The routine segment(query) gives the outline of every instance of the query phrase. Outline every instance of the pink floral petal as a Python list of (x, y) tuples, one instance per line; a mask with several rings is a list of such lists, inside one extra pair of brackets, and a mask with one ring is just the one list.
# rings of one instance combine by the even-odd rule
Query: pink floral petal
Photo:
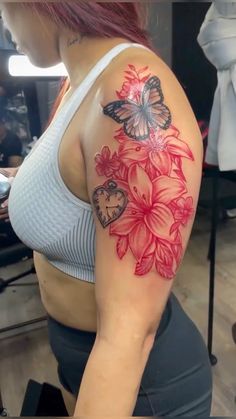
[(137, 223), (136, 221), (136, 224), (132, 231), (129, 235), (129, 245), (134, 256), (137, 261), (140, 261), (145, 253), (147, 248), (150, 246), (153, 240), (153, 235), (143, 222), (142, 222)]
[(158, 172), (162, 175), (169, 175), (171, 170), (171, 159), (170, 154), (166, 151), (151, 151), (149, 154), (150, 160)]
[(144, 218), (145, 222), (147, 226), (154, 236), (167, 240), (172, 241), (173, 243), (174, 240), (170, 233), (171, 226), (173, 225), (175, 221), (172, 213), (169, 208), (165, 205), (161, 203), (156, 203), (153, 207), (149, 214), (145, 215)]
[(113, 175), (113, 171), (112, 168), (111, 168), (107, 166), (105, 166), (104, 169), (104, 175), (108, 178), (112, 176)]
[(153, 180), (160, 174), (158, 172), (151, 162), (149, 158), (145, 166), (145, 170), (147, 173), (150, 179)]
[(103, 164), (103, 160), (101, 156), (101, 154), (97, 153), (95, 156), (95, 162), (98, 164)]
[(185, 208), (185, 206), (186, 200), (182, 197), (178, 199), (176, 203), (177, 207), (177, 209), (183, 208), (181, 209)]
[(161, 275), (160, 276), (167, 280), (170, 280), (174, 278), (175, 277), (175, 273), (173, 271), (173, 267), (171, 266), (166, 266), (166, 265), (162, 263), (157, 260), (155, 264), (157, 272)]
[(128, 183), (125, 181), (118, 179), (119, 180), (115, 180), (116, 184), (117, 184), (117, 188), (123, 190), (126, 194), (129, 202), (133, 200), (133, 197), (130, 190)]
[(141, 276), (147, 274), (151, 269), (153, 265), (155, 259), (155, 255), (153, 254), (143, 257), (141, 261), (136, 264), (135, 274)]
[(183, 210), (181, 208), (180, 210), (176, 210), (174, 214), (175, 220), (182, 221), (183, 217), (184, 218), (183, 214)]
[[(171, 235), (176, 231), (179, 229), (180, 225), (180, 223), (179, 222), (175, 222), (171, 227), (170, 232)], [(175, 218), (176, 220), (176, 217)]]
[(156, 255), (156, 259), (167, 266), (172, 266), (173, 264), (173, 258), (174, 258), (171, 246), (164, 243), (160, 241), (157, 241)]
[(117, 247), (117, 253), (120, 259), (122, 259), (126, 253), (128, 249), (128, 237), (126, 236), (122, 236), (118, 238), (116, 249)]
[(134, 141), (127, 141), (122, 144), (119, 148), (119, 157), (125, 164), (129, 164), (136, 161), (144, 161), (148, 158), (148, 154), (147, 149), (138, 142)]
[(109, 163), (112, 170), (115, 171), (119, 170), (120, 166), (120, 162), (117, 160), (110, 160), (110, 163)]
[(173, 245), (172, 248), (173, 253), (176, 260), (177, 266), (179, 265), (182, 259), (183, 253), (183, 251), (182, 244), (175, 244), (177, 245)]
[(132, 202), (129, 202), (125, 210), (125, 211), (119, 219), (113, 222), (110, 226), (110, 234), (113, 235), (127, 236), (132, 230), (139, 221), (143, 222), (143, 213), (139, 206)]
[(110, 158), (110, 154), (111, 154), (110, 150), (108, 146), (104, 146), (102, 149), (102, 158), (106, 160), (108, 160)]
[(136, 219), (136, 221), (142, 221), (143, 219), (143, 214), (144, 214), (142, 209), (139, 205), (134, 202), (129, 202), (127, 206), (125, 211), (125, 215), (135, 217)]
[(186, 188), (184, 183), (179, 179), (175, 178), (171, 178), (167, 176), (159, 176), (153, 183), (153, 202), (160, 202), (166, 204), (170, 203), (171, 201), (176, 199), (178, 198), (186, 192)]
[(134, 65), (133, 64), (129, 64), (128, 67), (136, 73), (136, 69)]
[(117, 235), (124, 236), (132, 232), (137, 222), (137, 218), (133, 216), (127, 215), (124, 213), (119, 220), (116, 221), (110, 225), (110, 234), (113, 235)]
[(180, 132), (174, 125), (170, 125), (170, 126), (166, 133), (168, 137), (169, 136), (173, 136), (177, 138), (179, 137), (180, 133)]
[(192, 153), (189, 147), (185, 142), (174, 136), (169, 136), (165, 138), (167, 145), (168, 152), (176, 156), (184, 157), (189, 159), (194, 160), (193, 154)]
[(188, 197), (186, 200), (185, 207), (188, 209), (192, 209), (193, 211), (193, 198), (192, 197)]
[(116, 134), (114, 138), (120, 143), (122, 144), (128, 140), (130, 140), (126, 134), (125, 133), (123, 128), (121, 128), (116, 130)]
[(175, 242), (176, 245), (181, 245), (182, 247), (182, 237), (180, 232), (178, 231), (176, 231)]
[(128, 174), (128, 181), (131, 193), (132, 193), (133, 197), (138, 204), (143, 208), (151, 207), (152, 203), (152, 190), (153, 192), (152, 182), (143, 168), (137, 164), (133, 164), (130, 168)]
[(116, 172), (116, 179), (125, 180), (123, 181), (127, 180), (128, 172), (128, 171), (125, 165), (121, 162), (120, 161), (120, 166), (118, 170)]
[(175, 178), (176, 176), (183, 181), (186, 182), (186, 179), (182, 171), (183, 170), (173, 170), (174, 174), (173, 175)]
[(147, 256), (154, 253), (156, 249), (156, 242), (155, 237), (148, 248), (147, 248), (144, 256)]
[(104, 174), (104, 169), (101, 165), (97, 165), (96, 167), (96, 171), (99, 176), (103, 176)]

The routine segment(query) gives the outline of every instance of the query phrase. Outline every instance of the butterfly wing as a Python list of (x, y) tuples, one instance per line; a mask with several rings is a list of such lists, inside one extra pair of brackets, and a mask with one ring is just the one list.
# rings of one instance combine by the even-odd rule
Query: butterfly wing
[(150, 129), (148, 123), (147, 117), (143, 110), (141, 106), (139, 106), (139, 110), (134, 114), (125, 122), (124, 126), (124, 130), (127, 135), (131, 138), (137, 140), (144, 140), (148, 138), (149, 137)]
[(135, 103), (131, 101), (127, 100), (119, 100), (110, 103), (103, 108), (103, 113), (108, 116), (110, 117), (120, 124), (130, 119), (130, 117), (138, 111), (138, 105)]
[(151, 127), (155, 128), (159, 127), (163, 129), (167, 129), (171, 123), (171, 116), (169, 108), (163, 104), (164, 97), (161, 88), (160, 81), (157, 76), (152, 76), (145, 84), (143, 92), (142, 99), (143, 106), (146, 110), (148, 121)]
[(147, 104), (152, 105), (156, 103), (162, 103), (164, 99), (163, 93), (162, 92), (159, 78), (155, 76), (151, 76), (147, 81), (144, 86), (142, 97), (142, 99), (143, 105)]
[(121, 100), (112, 102), (103, 108), (103, 113), (108, 116), (115, 120), (118, 124), (123, 124), (124, 131), (128, 137), (137, 140), (142, 140), (147, 139), (150, 131), (146, 114), (144, 110), (142, 105), (139, 105), (134, 102), (130, 100)]
[(168, 129), (171, 123), (171, 115), (168, 107), (163, 104), (155, 104), (154, 106), (150, 107), (149, 106), (148, 118), (150, 125), (155, 128), (159, 127), (163, 129)]

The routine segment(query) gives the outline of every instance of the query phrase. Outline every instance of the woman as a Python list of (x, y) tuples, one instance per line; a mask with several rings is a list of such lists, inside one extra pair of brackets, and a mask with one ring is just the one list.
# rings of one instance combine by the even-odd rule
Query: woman
[(20, 51), (24, 52), (38, 66), (47, 67), (63, 61), (69, 74), (70, 87), (50, 125), (21, 167), (13, 183), (9, 201), (9, 214), (14, 229), (23, 242), (35, 250), (34, 259), (40, 286), (42, 301), (48, 314), (49, 335), (52, 349), (58, 362), (58, 371), (62, 386), (75, 397), (75, 415), (168, 416), (197, 416), (210, 414), (211, 396), (211, 371), (205, 346), (199, 332), (184, 312), (171, 291), (176, 272), (184, 254), (192, 226), (199, 190), (201, 175), (202, 145), (196, 122), (186, 97), (171, 71), (150, 48), (147, 36), (140, 23), (141, 6), (133, 3), (100, 3), (75, 1), (66, 3), (1, 3), (3, 19)]

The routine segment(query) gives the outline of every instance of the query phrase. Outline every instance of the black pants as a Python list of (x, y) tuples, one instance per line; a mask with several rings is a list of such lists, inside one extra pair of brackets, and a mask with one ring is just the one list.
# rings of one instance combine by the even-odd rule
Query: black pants
[[(212, 390), (212, 375), (206, 346), (197, 328), (185, 313), (175, 296), (172, 293), (165, 309), (159, 329), (143, 375), (136, 405), (133, 414), (135, 416), (199, 416), (210, 417)], [(58, 362), (58, 372), (61, 383), (67, 390), (77, 396), (85, 367), (96, 337), (95, 333), (86, 332), (66, 327), (49, 317), (48, 321), (50, 342), (52, 350)]]

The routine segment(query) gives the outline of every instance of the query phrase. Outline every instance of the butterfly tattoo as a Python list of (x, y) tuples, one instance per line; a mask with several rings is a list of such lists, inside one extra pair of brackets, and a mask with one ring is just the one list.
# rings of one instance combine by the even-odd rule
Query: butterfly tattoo
[(145, 83), (141, 95), (140, 103), (136, 103), (135, 101), (127, 99), (128, 100), (118, 100), (110, 103), (103, 108), (103, 113), (113, 119), (118, 123), (123, 125), (125, 134), (129, 137), (136, 140), (144, 140), (148, 138), (150, 133), (150, 128), (156, 129), (158, 127), (167, 130), (171, 123), (171, 114), (169, 108), (163, 103), (164, 97), (161, 88), (160, 80), (156, 76), (152, 76)]

